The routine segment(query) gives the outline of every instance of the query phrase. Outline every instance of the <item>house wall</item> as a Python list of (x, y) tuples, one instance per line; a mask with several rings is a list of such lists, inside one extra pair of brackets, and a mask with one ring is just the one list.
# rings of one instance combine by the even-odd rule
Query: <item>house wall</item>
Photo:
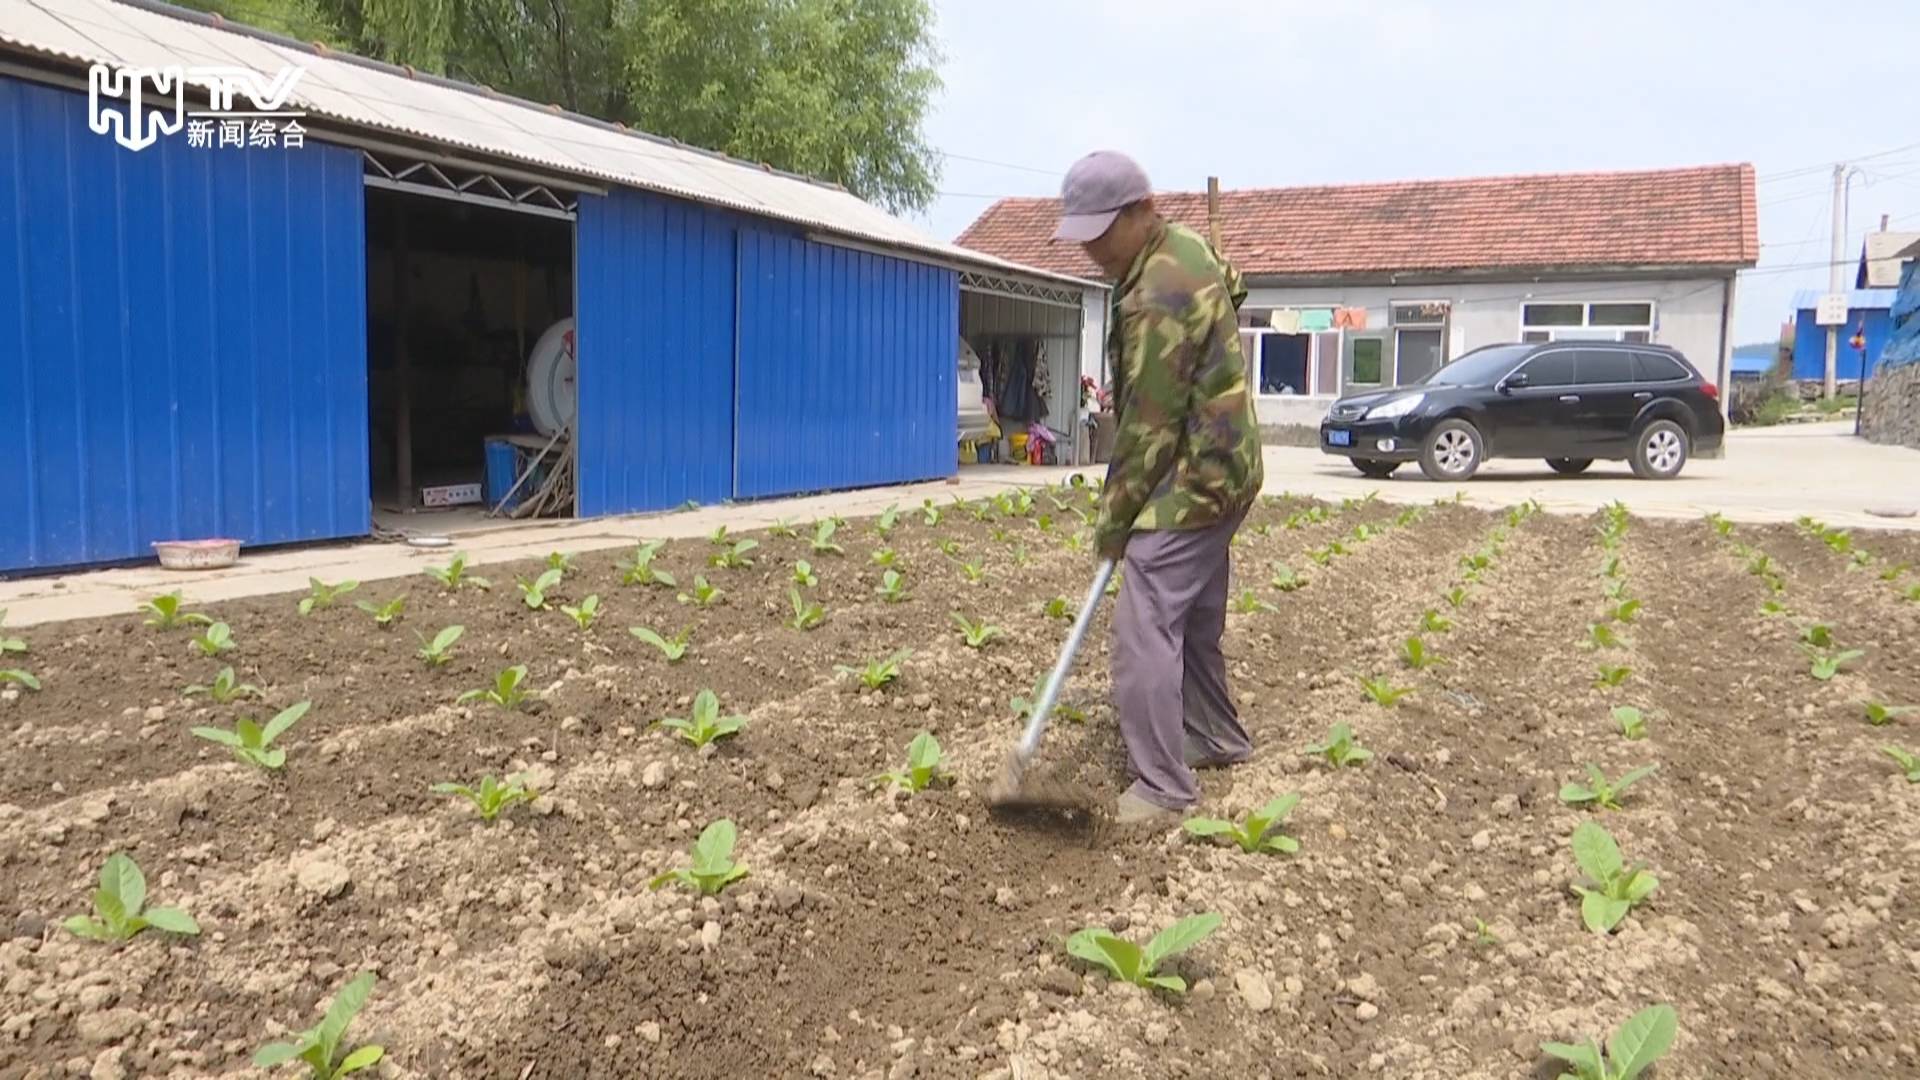
[[(1680, 349), (1710, 379), (1719, 380), (1728, 345), (1722, 340), (1723, 302), (1729, 285), (1726, 277), (1665, 280), (1573, 282), (1490, 282), (1395, 286), (1271, 286), (1251, 288), (1243, 308), (1341, 306), (1367, 309), (1367, 331), (1388, 331), (1389, 302), (1447, 301), (1452, 305), (1447, 337), (1449, 359), (1480, 346), (1521, 340), (1521, 305), (1526, 302), (1577, 301), (1650, 301), (1656, 306), (1653, 341)], [(1334, 396), (1261, 396), (1256, 400), (1261, 423), (1276, 439), (1299, 439), (1301, 426), (1316, 428)]]

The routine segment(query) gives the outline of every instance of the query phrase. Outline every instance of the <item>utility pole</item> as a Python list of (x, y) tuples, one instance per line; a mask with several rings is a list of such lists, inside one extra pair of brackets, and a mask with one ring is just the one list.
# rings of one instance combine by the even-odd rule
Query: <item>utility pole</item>
[[(1834, 165), (1833, 182), (1829, 295), (1840, 294), (1843, 290), (1844, 231), (1845, 227), (1846, 165), (1842, 163)], [(1837, 362), (1840, 326), (1830, 322), (1826, 329), (1826, 345), (1822, 397), (1827, 400), (1833, 399), (1837, 392)]]

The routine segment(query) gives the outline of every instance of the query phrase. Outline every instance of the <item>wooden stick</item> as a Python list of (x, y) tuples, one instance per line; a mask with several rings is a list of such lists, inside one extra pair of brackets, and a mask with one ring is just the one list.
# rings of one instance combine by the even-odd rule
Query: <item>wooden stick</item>
[(1210, 176), (1207, 183), (1208, 199), (1207, 204), (1210, 239), (1217, 255), (1222, 254), (1222, 229), (1219, 205), (1219, 178)]

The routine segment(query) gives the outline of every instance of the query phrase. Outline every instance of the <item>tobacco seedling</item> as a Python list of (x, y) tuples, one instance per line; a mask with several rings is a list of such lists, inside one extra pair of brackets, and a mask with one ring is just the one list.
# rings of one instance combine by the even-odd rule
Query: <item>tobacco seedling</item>
[(1788, 613), (1788, 607), (1779, 600), (1771, 598), (1762, 602), (1759, 609), (1763, 616), (1772, 617), (1781, 616)]
[(337, 992), (321, 1024), (300, 1033), (293, 1041), (274, 1042), (258, 1049), (251, 1060), (257, 1068), (270, 1069), (295, 1060), (308, 1065), (310, 1080), (333, 1080), (372, 1067), (384, 1057), (384, 1049), (377, 1045), (365, 1045), (352, 1050), (336, 1062), (345, 1032), (372, 992), (376, 976), (371, 972), (363, 972)]
[(897, 553), (891, 547), (882, 547), (871, 553), (870, 559), (873, 564), (884, 568), (894, 566), (898, 559)]
[(359, 585), (358, 581), (349, 580), (330, 585), (310, 576), (310, 594), (298, 602), (297, 609), (302, 616), (311, 614), (315, 610), (329, 608), (342, 596), (357, 589)]
[(1898, 746), (1888, 745), (1880, 748), (1882, 753), (1896, 762), (1910, 783), (1920, 783), (1920, 757)]
[(131, 857), (123, 852), (115, 852), (106, 859), (100, 872), (99, 885), (93, 895), (94, 916), (74, 915), (62, 921), (62, 927), (76, 936), (97, 941), (124, 941), (149, 928), (175, 934), (198, 935), (200, 930), (195, 920), (179, 908), (165, 907), (145, 908), (147, 886), (143, 873)]
[(768, 528), (768, 534), (776, 538), (789, 539), (797, 539), (799, 534), (795, 526), (786, 519), (780, 519)]
[(1423, 516), (1424, 512), (1421, 508), (1410, 506), (1401, 511), (1394, 519), (1395, 526), (1406, 527), (1418, 521)]
[(1865, 707), (1866, 719), (1869, 724), (1876, 727), (1888, 725), (1894, 720), (1920, 710), (1910, 706), (1891, 706), (1880, 703), (1868, 703)]
[(1426, 609), (1423, 613), (1420, 625), (1422, 631), (1428, 633), (1447, 633), (1453, 628), (1453, 622), (1444, 616), (1436, 609)]
[(1643, 605), (1640, 599), (1623, 599), (1614, 604), (1609, 612), (1609, 617), (1618, 623), (1627, 624), (1633, 622), (1637, 617)]
[(1891, 566), (1881, 571), (1879, 575), (1881, 581), (1894, 582), (1904, 575), (1911, 566), (1910, 563), (1902, 562)]
[(928, 731), (923, 730), (912, 739), (907, 749), (906, 767), (902, 770), (882, 774), (873, 778), (873, 784), (897, 787), (910, 793), (922, 791), (934, 783), (946, 778), (939, 768), (942, 761), (942, 749), (937, 739)]
[(1456, 609), (1462, 608), (1468, 597), (1468, 590), (1463, 586), (1456, 586), (1445, 594), (1444, 598), (1451, 608)]
[(364, 600), (357, 602), (358, 609), (372, 616), (380, 629), (390, 629), (404, 612), (407, 596), (403, 594), (380, 605)]
[(812, 629), (822, 624), (826, 617), (826, 610), (823, 604), (807, 599), (799, 590), (798, 586), (790, 586), (789, 595), (793, 613), (788, 623), (792, 628), (803, 631)]
[(33, 691), (38, 691), (42, 688), (40, 681), (30, 673), (22, 669), (0, 669), (0, 686), (16, 684)]
[(1372, 758), (1372, 751), (1360, 746), (1353, 734), (1350, 725), (1343, 722), (1333, 724), (1324, 742), (1305, 747), (1305, 755), (1322, 757), (1328, 764), (1337, 768), (1349, 765), (1358, 765)]
[(1657, 889), (1659, 881), (1640, 864), (1628, 868), (1614, 839), (1608, 831), (1590, 819), (1575, 829), (1571, 842), (1576, 861), (1587, 876), (1585, 883), (1573, 885), (1573, 890), (1582, 897), (1582, 917), (1588, 929), (1596, 933), (1609, 933), (1623, 921), (1629, 911)]
[[(1048, 676), (1044, 673), (1037, 677), (1028, 695), (1017, 695), (1009, 698), (1009, 705), (1018, 720), (1029, 720), (1042, 694)], [(1087, 718), (1084, 710), (1065, 701), (1063, 688), (1062, 699), (1057, 699), (1053, 709), (1053, 716), (1072, 722), (1084, 724)]]
[(1086, 550), (1088, 539), (1084, 531), (1077, 531), (1067, 537), (1066, 543), (1069, 549), (1076, 552)]
[(1277, 612), (1278, 608), (1272, 604), (1261, 600), (1252, 588), (1244, 589), (1232, 602), (1231, 609), (1237, 614), (1250, 614), (1262, 612)]
[(707, 537), (709, 544), (715, 547), (724, 547), (731, 544), (728, 527), (723, 524), (718, 526), (709, 533)]
[(1590, 763), (1585, 765), (1588, 776), (1588, 784), (1568, 783), (1561, 788), (1560, 797), (1563, 802), (1575, 806), (1593, 804), (1604, 810), (1620, 810), (1619, 800), (1632, 785), (1657, 771), (1657, 766), (1649, 766), (1633, 769), (1617, 780), (1611, 780), (1596, 766)]
[(1260, 809), (1249, 813), (1242, 825), (1237, 826), (1229, 820), (1210, 818), (1191, 818), (1185, 821), (1183, 827), (1188, 834), (1198, 837), (1225, 836), (1247, 853), (1296, 853), (1300, 846), (1297, 840), (1280, 832), (1279, 828), (1301, 799), (1297, 792), (1276, 796)]
[(1768, 576), (1772, 569), (1772, 559), (1763, 552), (1754, 552), (1750, 557), (1747, 564), (1747, 572), (1754, 576)]
[(1622, 736), (1629, 740), (1640, 740), (1646, 736), (1646, 720), (1640, 709), (1630, 706), (1617, 706), (1612, 709), (1610, 715), (1619, 728)]
[(1618, 688), (1631, 676), (1631, 667), (1623, 665), (1617, 666), (1600, 665), (1597, 669), (1597, 674), (1593, 684), (1598, 687)]
[(896, 603), (904, 601), (910, 598), (904, 587), (904, 578), (898, 571), (890, 569), (885, 572), (881, 583), (875, 590), (882, 600), (889, 603)]
[(517, 710), (526, 700), (529, 693), (523, 688), (529, 674), (526, 665), (516, 665), (498, 672), (491, 686), (470, 690), (460, 695), (456, 700), (456, 704), (463, 704), (470, 701), (481, 700), (508, 710)]
[(1042, 610), (1045, 617), (1058, 620), (1065, 620), (1071, 617), (1072, 613), (1065, 598), (1061, 597), (1053, 597), (1046, 601)]
[(942, 516), (942, 511), (935, 505), (931, 499), (925, 499), (923, 503), (922, 511), (925, 524), (929, 527), (937, 527), (940, 523)]
[(1596, 650), (1612, 649), (1621, 647), (1621, 638), (1611, 625), (1604, 623), (1593, 623), (1588, 625), (1589, 644)]
[(452, 625), (442, 629), (430, 640), (423, 634), (416, 630), (416, 637), (421, 641), (421, 647), (416, 654), (431, 667), (443, 666), (451, 660), (451, 651), (453, 646), (464, 633), (464, 625)]
[(1920, 584), (1916, 584), (1904, 590), (1901, 594), (1905, 600), (1916, 603), (1920, 603)]
[(1422, 637), (1415, 635), (1404, 640), (1402, 647), (1402, 659), (1409, 668), (1417, 671), (1426, 669), (1442, 662), (1427, 646)]
[(963, 613), (956, 612), (951, 615), (953, 620), (959, 627), (967, 647), (977, 650), (983, 648), (994, 639), (1003, 636), (1003, 631), (997, 626), (987, 624), (984, 619), (978, 621), (970, 620)]
[(883, 538), (887, 538), (897, 526), (900, 511), (897, 505), (890, 505), (883, 510), (875, 524), (875, 532)]
[(1341, 552), (1340, 545), (1336, 542), (1321, 548), (1310, 549), (1307, 554), (1312, 561), (1321, 566), (1327, 566)]
[(1597, 1039), (1581, 1044), (1541, 1043), (1541, 1052), (1574, 1066), (1575, 1072), (1560, 1074), (1558, 1080), (1636, 1080), (1649, 1067), (1667, 1054), (1677, 1033), (1677, 1017), (1674, 1008), (1665, 1004), (1649, 1007), (1632, 1017), (1608, 1039), (1604, 1056)]
[(183, 600), (180, 591), (153, 597), (145, 602), (139, 610), (149, 613), (144, 625), (160, 629), (169, 629), (182, 625), (209, 625), (213, 619), (201, 614), (182, 611)]
[(1816, 681), (1829, 681), (1835, 677), (1849, 664), (1864, 656), (1864, 651), (1857, 649), (1823, 652), (1817, 651), (1809, 647), (1811, 662), (1810, 674)]
[(707, 825), (691, 849), (692, 866), (668, 871), (652, 879), (649, 887), (656, 890), (671, 882), (685, 884), (704, 896), (717, 895), (730, 884), (748, 875), (748, 868), (733, 861), (732, 856), (736, 841), (736, 827), (730, 819), (722, 819)]
[(545, 561), (545, 565), (549, 570), (558, 571), (562, 576), (574, 570), (574, 562), (575, 556), (571, 553), (555, 551), (549, 553)]
[(1850, 572), (1856, 572), (1868, 568), (1873, 560), (1872, 554), (1864, 550), (1857, 550), (1852, 553), (1846, 569)]
[(498, 781), (492, 774), (485, 774), (477, 788), (457, 783), (440, 783), (432, 785), (431, 791), (438, 794), (459, 796), (466, 799), (478, 813), (483, 822), (490, 824), (503, 812), (520, 803), (532, 802), (539, 794), (527, 786), (519, 775), (509, 776), (505, 782)]
[[(29, 650), (24, 640), (16, 638), (0, 638), (0, 656), (13, 652), (25, 653)], [(0, 625), (4, 625), (6, 610), (0, 608)]]
[(940, 541), (937, 548), (942, 554), (950, 559), (959, 559), (961, 548), (959, 542), (951, 537)]
[(1471, 554), (1463, 555), (1460, 560), (1461, 564), (1467, 571), (1477, 573), (1490, 568), (1493, 564), (1495, 556), (1494, 550), (1488, 547)]
[(547, 606), (547, 592), (561, 583), (564, 575), (560, 569), (548, 569), (542, 573), (531, 583), (521, 579), (517, 581), (525, 606), (532, 610), (544, 610)]
[(717, 603), (723, 595), (723, 591), (713, 586), (703, 575), (696, 575), (691, 592), (681, 592), (678, 597), (680, 603), (703, 607), (710, 607)]
[(818, 586), (819, 578), (808, 561), (804, 560), (797, 560), (793, 568), (791, 578), (796, 585), (808, 588)]
[(1394, 688), (1386, 677), (1360, 678), (1366, 697), (1382, 707), (1390, 709), (1396, 707), (1400, 701), (1413, 693), (1413, 688)]
[(750, 568), (755, 561), (750, 557), (750, 553), (759, 547), (758, 541), (751, 539), (742, 539), (709, 556), (709, 564), (715, 568), (728, 569)]
[(690, 718), (664, 717), (655, 724), (670, 729), (679, 738), (698, 748), (721, 739), (736, 736), (748, 720), (744, 715), (721, 716), (718, 696), (709, 689), (703, 689), (693, 700)]
[[(1047, 533), (1051, 532), (1054, 526), (1054, 521), (1051, 515), (1043, 513), (1035, 517), (1034, 521), (1037, 529), (1043, 533)], [(1235, 534), (1233, 541), (1238, 542), (1239, 538), (1239, 534)]]
[(263, 727), (250, 718), (240, 717), (232, 731), (210, 727), (195, 727), (190, 730), (196, 736), (229, 747), (239, 761), (270, 770), (279, 770), (285, 762), (285, 751), (272, 745), (275, 740), (306, 714), (311, 702), (302, 701), (281, 711)]
[(1016, 567), (1023, 568), (1029, 565), (1031, 560), (1028, 552), (1024, 545), (1016, 545), (1013, 551), (1012, 556)]
[(190, 644), (199, 650), (204, 656), (213, 657), (230, 650), (235, 646), (230, 629), (225, 622), (213, 622), (202, 634), (191, 639)]
[(629, 631), (632, 636), (659, 651), (668, 663), (677, 663), (686, 656), (689, 648), (690, 630), (683, 629), (671, 639), (665, 638), (651, 628), (641, 626), (631, 627)]
[(1271, 587), (1281, 592), (1293, 592), (1307, 585), (1307, 580), (1285, 563), (1276, 564), (1270, 583)]
[(832, 541), (838, 526), (834, 520), (829, 519), (819, 522), (816, 526), (814, 535), (810, 541), (811, 549), (815, 554), (824, 554), (845, 555), (845, 549)]
[(1475, 925), (1475, 945), (1482, 947), (1489, 947), (1499, 943), (1499, 938), (1493, 932), (1490, 925), (1476, 916), (1473, 921)]
[(596, 593), (588, 596), (577, 606), (561, 605), (562, 612), (573, 620), (581, 631), (588, 631), (597, 617), (600, 606), (600, 600)]
[(886, 657), (868, 662), (862, 669), (838, 664), (834, 670), (840, 675), (852, 675), (867, 690), (879, 690), (897, 680), (901, 673), (901, 666), (912, 654), (912, 650), (900, 650)]
[(1725, 538), (1731, 535), (1734, 527), (1733, 523), (1717, 512), (1710, 512), (1704, 516), (1708, 524), (1719, 537)]
[(1197, 945), (1219, 927), (1223, 919), (1218, 913), (1203, 913), (1181, 919), (1154, 936), (1143, 948), (1100, 927), (1083, 928), (1069, 937), (1065, 947), (1068, 955), (1102, 967), (1118, 980), (1147, 989), (1163, 989), (1175, 993), (1185, 993), (1188, 984), (1179, 976), (1154, 974), (1162, 962)]
[(677, 587), (677, 582), (671, 573), (653, 568), (653, 561), (664, 546), (664, 541), (653, 540), (638, 545), (630, 560), (619, 564), (622, 575), (622, 583), (628, 585), (661, 585), (667, 587)]
[(486, 590), (491, 588), (491, 583), (488, 579), (466, 573), (467, 559), (466, 553), (456, 553), (446, 567), (428, 567), (425, 571), (426, 575), (437, 581), (449, 591), (457, 591), (465, 586)]
[(183, 697), (203, 693), (219, 704), (227, 704), (244, 697), (258, 698), (263, 696), (259, 688), (251, 684), (238, 684), (233, 667), (223, 667), (209, 685), (189, 685), (183, 691)]

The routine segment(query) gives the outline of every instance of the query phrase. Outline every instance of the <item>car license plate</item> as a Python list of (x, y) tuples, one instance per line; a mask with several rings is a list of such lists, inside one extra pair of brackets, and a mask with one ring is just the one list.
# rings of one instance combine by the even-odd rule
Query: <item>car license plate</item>
[(1350, 431), (1337, 429), (1330, 429), (1327, 433), (1327, 440), (1329, 445), (1346, 447), (1352, 445), (1352, 436)]

